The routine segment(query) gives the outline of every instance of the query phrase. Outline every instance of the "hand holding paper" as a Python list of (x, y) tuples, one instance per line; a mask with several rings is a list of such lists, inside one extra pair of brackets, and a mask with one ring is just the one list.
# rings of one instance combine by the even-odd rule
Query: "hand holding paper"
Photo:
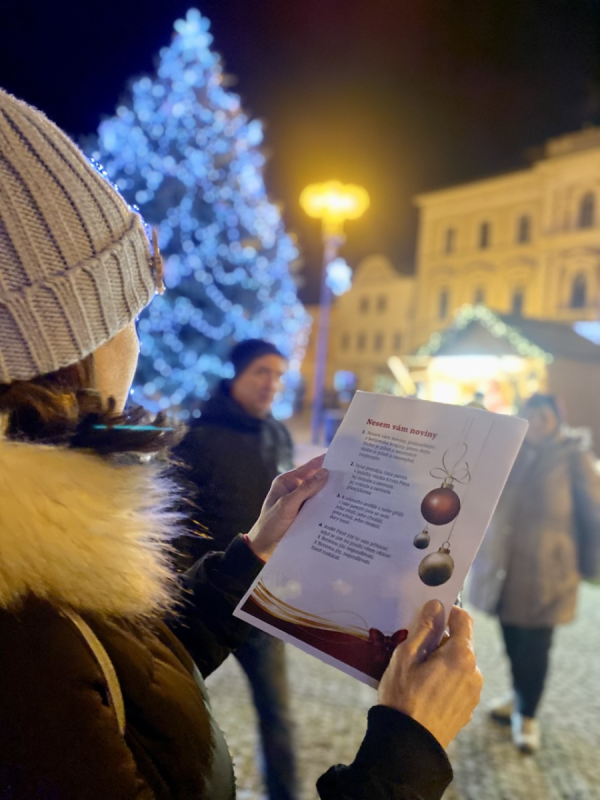
[(436, 601), (429, 601), (422, 610), (416, 624), (402, 647), (396, 649), (379, 685), (378, 702), (407, 714), (429, 730), (445, 749), (471, 718), (473, 711), (479, 702), (483, 681), (476, 664), (472, 641), (472, 622), (468, 613), (454, 606), (449, 617), (449, 638), (437, 648), (444, 629), (444, 614), (442, 606)]
[[(324, 460), (330, 478), (318, 486), (317, 465), (313, 461), (300, 476), (297, 470), (279, 479), (252, 536), (256, 552), (269, 556), (286, 526), (290, 527), (269, 562), (235, 611), (235, 615), (297, 646), (369, 684), (377, 686), (396, 647), (403, 648), (410, 629), (427, 600), (438, 599), (448, 615), (482, 539), (527, 428), (525, 421), (474, 409), (358, 392)], [(293, 523), (292, 519), (306, 498), (310, 497)]]
[(303, 503), (323, 488), (329, 475), (328, 471), (322, 467), (325, 453), (295, 469), (280, 475), (275, 479), (264, 503), (259, 519), (248, 534), (248, 541), (254, 553), (264, 561), (268, 561), (274, 550), (296, 518)]

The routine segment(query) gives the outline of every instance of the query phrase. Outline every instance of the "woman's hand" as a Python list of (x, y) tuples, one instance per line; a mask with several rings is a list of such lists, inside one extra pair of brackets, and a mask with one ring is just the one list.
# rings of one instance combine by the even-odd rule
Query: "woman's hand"
[(379, 686), (378, 702), (407, 714), (422, 725), (446, 748), (462, 728), (471, 720), (473, 711), (479, 702), (483, 680), (476, 663), (472, 641), (472, 619), (467, 612), (454, 606), (449, 616), (449, 636), (434, 650), (443, 632), (444, 618), (443, 608), (438, 601), (431, 601), (425, 605), (415, 626), (406, 641), (397, 647)]
[(277, 545), (292, 524), (304, 502), (321, 490), (327, 481), (329, 470), (322, 468), (324, 454), (313, 459), (304, 465), (278, 476), (274, 481), (263, 505), (259, 519), (248, 534), (248, 543), (255, 554), (264, 561), (268, 560)]

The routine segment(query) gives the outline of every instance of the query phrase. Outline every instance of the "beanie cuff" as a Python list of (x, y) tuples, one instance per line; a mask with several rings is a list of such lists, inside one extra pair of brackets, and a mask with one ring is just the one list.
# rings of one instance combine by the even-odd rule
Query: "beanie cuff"
[(0, 300), (0, 329), (6, 337), (7, 349), (0, 347), (0, 383), (31, 379), (79, 362), (126, 327), (150, 301), (156, 290), (150, 247), (141, 218), (132, 212), (129, 227), (118, 241), (112, 242), (104, 251), (64, 271), (55, 273), (49, 280), (34, 283), (19, 290), (7, 293)]

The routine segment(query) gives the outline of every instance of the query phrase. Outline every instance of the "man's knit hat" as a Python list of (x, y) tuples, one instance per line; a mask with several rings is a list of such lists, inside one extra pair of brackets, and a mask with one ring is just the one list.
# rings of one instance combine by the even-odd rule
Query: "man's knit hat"
[(266, 355), (273, 355), (285, 358), (281, 352), (272, 344), (266, 341), (259, 339), (248, 339), (242, 341), (235, 345), (230, 354), (229, 359), (233, 365), (235, 374), (234, 379), (238, 377), (257, 359)]
[(130, 209), (124, 200), (63, 132), (38, 111), (0, 89), (0, 384), (30, 379), (79, 362), (126, 327), (150, 301), (156, 290), (156, 274), (160, 257), (156, 249), (154, 259), (141, 217)]

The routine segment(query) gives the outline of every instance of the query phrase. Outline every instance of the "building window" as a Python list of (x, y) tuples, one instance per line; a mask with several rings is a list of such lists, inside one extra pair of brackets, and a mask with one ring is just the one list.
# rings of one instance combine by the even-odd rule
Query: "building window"
[(438, 308), (438, 316), (440, 320), (445, 320), (448, 314), (449, 302), (449, 293), (448, 289), (442, 289), (439, 295)]
[(366, 343), (366, 333), (362, 332), (360, 332), (357, 337), (357, 350), (361, 351), (365, 349)]
[(587, 282), (584, 274), (579, 273), (574, 277), (571, 290), (570, 307), (576, 309), (581, 308), (585, 308), (587, 304)]
[(522, 244), (530, 242), (531, 238), (531, 219), (528, 215), (524, 215), (519, 218), (517, 228), (517, 242)]
[(375, 352), (381, 352), (383, 348), (384, 340), (384, 333), (379, 332), (374, 335), (374, 348)]
[(480, 249), (485, 249), (490, 246), (491, 232), (491, 225), (488, 221), (481, 223), (479, 230), (479, 236), (478, 243)]
[(522, 316), (523, 310), (524, 309), (525, 291), (522, 287), (517, 287), (519, 288), (514, 289), (512, 297), (512, 305), (511, 310), (513, 315), (518, 316)]
[(578, 228), (588, 228), (593, 227), (595, 214), (595, 195), (591, 192), (587, 192), (582, 198), (579, 205), (578, 224)]
[(450, 254), (454, 252), (456, 243), (456, 229), (451, 227), (445, 231), (444, 244), (444, 254)]
[(393, 340), (393, 350), (398, 353), (401, 349), (402, 343), (402, 334), (399, 332), (395, 332)]
[(476, 305), (485, 303), (485, 289), (482, 287), (477, 287), (475, 290), (473, 303)]
[(377, 311), (379, 312), (383, 312), (386, 310), (387, 306), (387, 296), (385, 295), (379, 295), (377, 301)]
[(359, 305), (359, 309), (360, 313), (367, 313), (369, 309), (369, 305), (370, 305), (368, 296), (362, 296), (360, 299)]
[(350, 343), (350, 335), (348, 332), (344, 333), (341, 339), (341, 350), (346, 351), (349, 349)]

